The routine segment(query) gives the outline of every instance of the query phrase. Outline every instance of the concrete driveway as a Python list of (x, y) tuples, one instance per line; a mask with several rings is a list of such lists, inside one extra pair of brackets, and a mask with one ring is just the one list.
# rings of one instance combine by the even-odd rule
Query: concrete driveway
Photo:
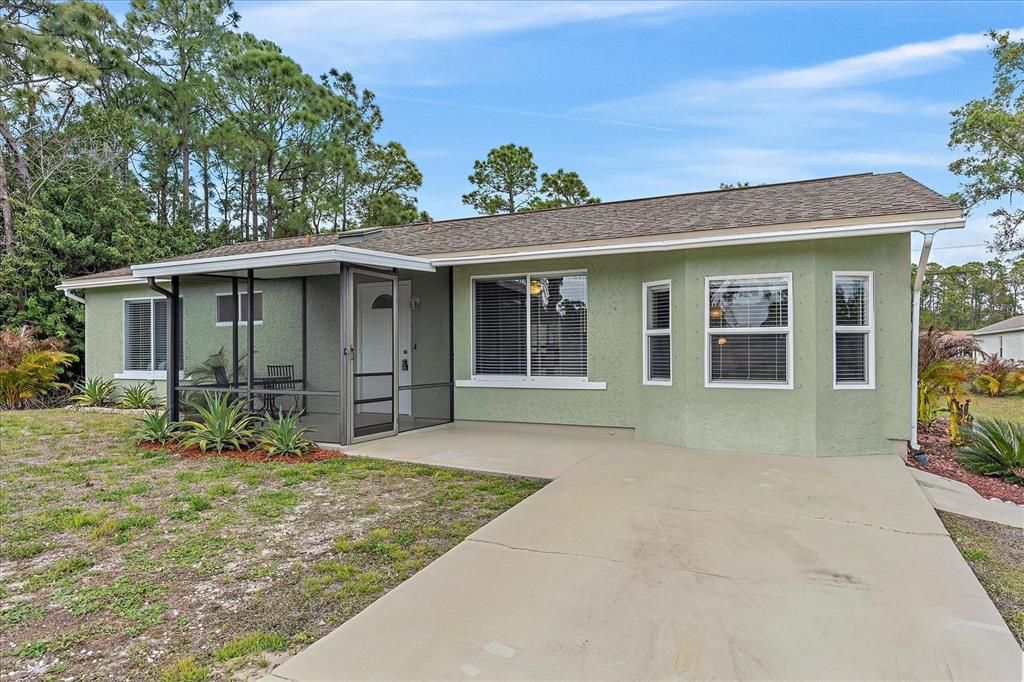
[[(529, 443), (530, 458), (560, 457), (564, 467), (555, 481), (491, 523), (335, 631), (280, 666), (269, 680), (391, 679), (665, 679), (669, 678), (958, 679), (1021, 679), (1022, 652), (913, 480), (895, 456), (822, 459), (687, 450), (585, 432), (553, 431), (547, 445), (524, 437), (521, 429), (457, 426), (419, 434), (407, 442), (409, 452), (449, 452), (432, 463), (459, 466), (458, 452), (495, 452), (488, 446)], [(402, 437), (379, 444), (384, 449), (400, 446)]]

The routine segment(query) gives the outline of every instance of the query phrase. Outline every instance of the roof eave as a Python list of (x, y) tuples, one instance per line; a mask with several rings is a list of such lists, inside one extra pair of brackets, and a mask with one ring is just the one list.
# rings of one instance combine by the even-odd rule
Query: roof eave
[(431, 257), (431, 263), (436, 266), (446, 266), (570, 257), (623, 254), (740, 245), (746, 245), (834, 238), (927, 232), (964, 228), (966, 223), (962, 217), (871, 223), (745, 233), (722, 235), (705, 235), (685, 236), (668, 239), (561, 247), (554, 245), (501, 253), (441, 254)]

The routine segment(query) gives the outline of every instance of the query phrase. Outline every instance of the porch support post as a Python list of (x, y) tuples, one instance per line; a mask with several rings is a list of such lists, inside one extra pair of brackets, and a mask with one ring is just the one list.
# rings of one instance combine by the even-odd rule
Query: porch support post
[(448, 266), (448, 314), (449, 318), (448, 331), (448, 354), (449, 366), (448, 370), (449, 394), (449, 422), (453, 422), (455, 414), (454, 351), (454, 267)]
[(179, 375), (181, 371), (179, 364), (179, 350), (183, 342), (181, 325), (180, 302), (180, 282), (178, 276), (172, 276), (171, 281), (171, 296), (168, 301), (168, 314), (169, 344), (167, 358), (167, 369), (168, 375), (166, 384), (168, 416), (171, 422), (178, 422), (180, 415), (180, 404), (178, 391)]
[(346, 263), (341, 263), (339, 274), (339, 345), (340, 353), (339, 384), (340, 388), (339, 411), (339, 444), (346, 445), (350, 443), (349, 423), (354, 417), (353, 401), (354, 395), (354, 382), (350, 379), (353, 362), (352, 332), (351, 327), (351, 273)]
[[(302, 391), (307, 390), (308, 363), (307, 322), (307, 279), (304, 275), (301, 279), (301, 359)], [(302, 399), (302, 409), (304, 413), (307, 409), (307, 397), (304, 392)]]
[(250, 268), (247, 272), (247, 325), (246, 329), (247, 343), (247, 400), (249, 413), (254, 410), (254, 402), (253, 397), (255, 360), (254, 355), (254, 317), (255, 307), (254, 303), (255, 291), (254, 270)]
[(239, 311), (239, 304), (238, 277), (232, 277), (232, 367), (231, 384), (233, 388), (237, 389), (238, 385), (238, 360), (239, 342), (238, 333)]

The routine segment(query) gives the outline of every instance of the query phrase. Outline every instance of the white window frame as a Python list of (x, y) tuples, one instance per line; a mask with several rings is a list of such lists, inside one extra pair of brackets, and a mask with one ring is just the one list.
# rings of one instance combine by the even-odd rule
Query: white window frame
[[(586, 269), (569, 270), (539, 271), (478, 275), (470, 276), (470, 323), (469, 327), (470, 365), (470, 380), (456, 380), (455, 387), (518, 388), (604, 390), (607, 382), (589, 381), (589, 323), (590, 285), (589, 276)], [(566, 277), (580, 275), (587, 276), (588, 315), (587, 322), (588, 347), (587, 356), (587, 377), (555, 377), (549, 376), (535, 377), (531, 375), (531, 308), (528, 294), (530, 281), (537, 277)], [(475, 281), (483, 280), (514, 279), (524, 277), (527, 289), (526, 322), (526, 375), (476, 375), (475, 370)]]
[[(121, 319), (122, 323), (121, 338), (122, 361), (121, 366), (121, 371), (114, 374), (112, 378), (122, 380), (166, 380), (167, 370), (128, 370), (124, 368), (127, 362), (126, 314), (125, 310), (127, 301), (150, 301), (150, 364), (152, 365), (155, 358), (155, 348), (156, 341), (154, 332), (155, 326), (155, 308), (152, 301), (161, 300), (166, 300), (166, 296), (152, 296), (148, 297), (127, 297), (121, 300)], [(184, 297), (179, 296), (180, 306), (184, 307)], [(179, 376), (183, 376), (183, 370), (179, 372)], [(168, 319), (168, 327), (171, 321)]]
[[(233, 321), (217, 321), (217, 315), (219, 311), (219, 299), (222, 297), (230, 297), (233, 295), (230, 291), (225, 293), (215, 293), (215, 325), (219, 327), (232, 327)], [(241, 289), (238, 293), (238, 326), (246, 326), (248, 322), (242, 320), (242, 296), (249, 293)], [(255, 290), (254, 293), (260, 295), (262, 301), (263, 290)], [(262, 316), (261, 319), (257, 320), (254, 324), (258, 326), (263, 324)]]
[[(794, 322), (794, 292), (792, 272), (766, 273), (705, 276), (703, 312), (704, 320), (704, 388), (738, 388), (743, 389), (792, 390), (794, 386), (794, 356), (793, 352)], [(710, 327), (710, 284), (711, 280), (732, 279), (757, 280), (761, 279), (785, 279), (788, 291), (787, 300), (787, 327), (768, 327), (714, 328)], [(712, 335), (733, 335), (786, 334), (787, 353), (786, 383), (771, 383), (728, 381), (711, 381), (711, 366), (710, 339)]]
[[(833, 343), (832, 364), (833, 390), (870, 390), (875, 389), (875, 324), (873, 271), (833, 271), (832, 276), (831, 302), (832, 308), (832, 339)], [(867, 333), (866, 351), (867, 355), (867, 383), (841, 383), (837, 381), (837, 335), (842, 332), (851, 333)], [(838, 326), (836, 318), (836, 304), (835, 295), (836, 281), (838, 277), (866, 277), (866, 288), (868, 324), (852, 326), (848, 325)]]
[[(642, 287), (642, 342), (643, 374), (642, 379), (644, 385), (663, 386), (671, 386), (674, 375), (674, 354), (672, 350), (672, 283), (670, 279), (643, 282)], [(653, 336), (668, 336), (670, 350), (669, 357), (670, 363), (668, 380), (656, 379), (650, 379), (649, 362), (649, 339)], [(648, 322), (649, 292), (651, 288), (667, 287), (669, 295), (669, 326), (665, 329), (649, 329)]]

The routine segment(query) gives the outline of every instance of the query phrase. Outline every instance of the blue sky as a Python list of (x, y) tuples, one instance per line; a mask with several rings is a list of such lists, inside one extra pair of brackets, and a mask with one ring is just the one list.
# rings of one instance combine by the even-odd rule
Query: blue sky
[[(609, 200), (716, 188), (720, 182), (774, 182), (859, 172), (901, 170), (945, 194), (957, 189), (957, 179), (945, 169), (954, 156), (947, 148), (950, 109), (990, 92), (991, 60), (983, 33), (989, 29), (1021, 29), (1024, 19), (1021, 3), (677, 3), (673, 2), (365, 3), (235, 0), (245, 30), (275, 41), (314, 76), (332, 67), (353, 72), (358, 84), (376, 91), (384, 116), (384, 137), (401, 141), (425, 175), (419, 203), (437, 219), (472, 214), (461, 202), (473, 161), (495, 146), (509, 142), (530, 146), (541, 170), (570, 169), (579, 172), (594, 194)], [(948, 247), (981, 244), (988, 238), (986, 214), (980, 210), (963, 232), (942, 235), (932, 259), (949, 264), (986, 257), (984, 246)]]

